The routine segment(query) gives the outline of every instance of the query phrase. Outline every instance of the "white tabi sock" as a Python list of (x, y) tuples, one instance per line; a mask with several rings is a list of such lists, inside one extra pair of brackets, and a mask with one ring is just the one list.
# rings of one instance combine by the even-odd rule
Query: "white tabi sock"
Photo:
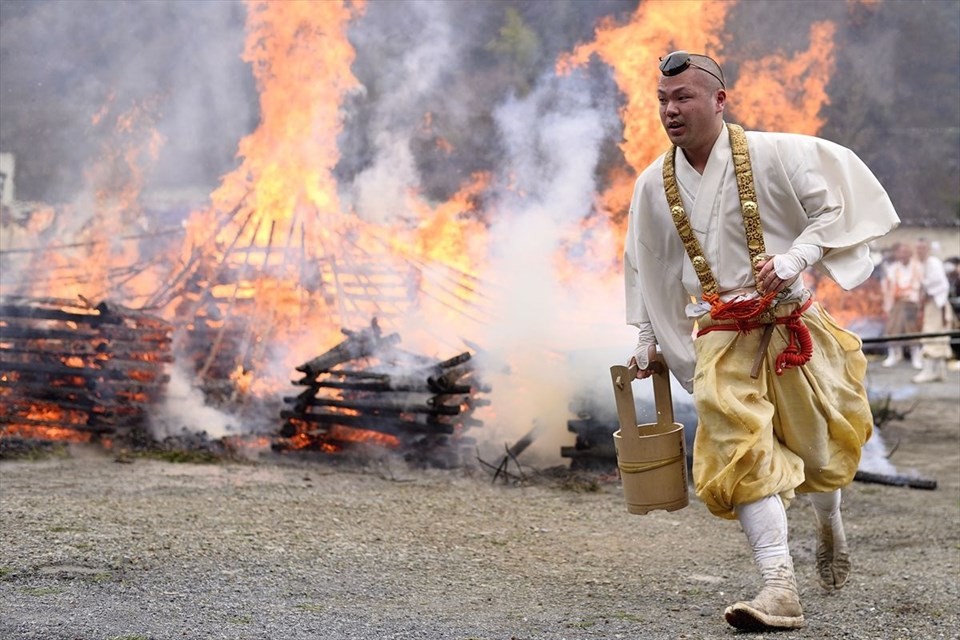
[(847, 552), (848, 548), (843, 527), (840, 508), (841, 504), (841, 490), (837, 489), (833, 491), (822, 493), (812, 493), (808, 494), (815, 511), (816, 520), (819, 526), (829, 525), (833, 534), (834, 551)]

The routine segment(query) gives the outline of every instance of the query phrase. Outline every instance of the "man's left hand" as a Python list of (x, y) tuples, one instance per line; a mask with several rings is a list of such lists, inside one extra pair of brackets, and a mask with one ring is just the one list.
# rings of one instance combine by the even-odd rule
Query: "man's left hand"
[(785, 253), (767, 257), (761, 265), (759, 273), (759, 281), (763, 295), (772, 292), (779, 292), (793, 284), (804, 270), (809, 266), (819, 261), (823, 255), (823, 249), (817, 245), (799, 243), (793, 246)]
[(759, 274), (759, 278), (762, 289), (761, 293), (766, 294), (770, 292), (779, 292), (788, 287), (799, 277), (799, 273), (787, 280), (782, 279), (777, 273), (774, 259), (778, 256), (770, 256), (762, 265)]

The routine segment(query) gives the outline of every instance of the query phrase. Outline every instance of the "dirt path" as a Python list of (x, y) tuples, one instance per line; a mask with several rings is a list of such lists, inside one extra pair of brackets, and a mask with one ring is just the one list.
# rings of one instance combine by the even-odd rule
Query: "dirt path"
[[(103, 453), (75, 450), (70, 457), (0, 463), (0, 637), (9, 639), (120, 640), (182, 638), (211, 639), (498, 639), (735, 638), (720, 616), (726, 604), (754, 593), (758, 581), (737, 523), (713, 519), (696, 499), (683, 511), (636, 517), (625, 512), (617, 483), (594, 477), (571, 482), (541, 476), (519, 486), (491, 485), (487, 471), (417, 471), (387, 460), (361, 470), (313, 462), (192, 465), (141, 459), (126, 465)], [(805, 629), (777, 638), (915, 639), (960, 638), (960, 374), (954, 372), (947, 383), (919, 388), (905, 384), (911, 371), (870, 370), (872, 391), (894, 393), (896, 406), (906, 409), (921, 400), (905, 420), (887, 425), (883, 437), (899, 446), (892, 460), (900, 470), (938, 479), (938, 490), (924, 491), (855, 482), (845, 493), (845, 516), (856, 572), (846, 589), (832, 596), (821, 593), (814, 577), (813, 511), (801, 498), (789, 510), (791, 542), (808, 623)]]

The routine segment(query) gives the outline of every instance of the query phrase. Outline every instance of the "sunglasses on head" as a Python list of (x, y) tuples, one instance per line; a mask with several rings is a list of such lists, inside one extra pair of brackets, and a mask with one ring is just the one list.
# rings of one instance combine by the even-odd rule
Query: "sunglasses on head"
[[(718, 65), (717, 72), (711, 70), (702, 65), (696, 64), (693, 59), (695, 54), (690, 54), (685, 51), (677, 51), (660, 58), (660, 63), (659, 68), (664, 76), (671, 77), (679, 74), (691, 67), (695, 67), (704, 71), (714, 77), (720, 82), (722, 87), (726, 87)], [(706, 56), (698, 56), (709, 60)]]

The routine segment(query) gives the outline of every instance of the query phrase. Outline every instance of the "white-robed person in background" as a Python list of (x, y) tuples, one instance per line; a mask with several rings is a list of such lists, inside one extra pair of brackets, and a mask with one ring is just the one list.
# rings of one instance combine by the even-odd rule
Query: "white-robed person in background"
[[(885, 335), (894, 337), (919, 333), (922, 327), (921, 312), (921, 300), (923, 293), (923, 265), (914, 255), (913, 249), (908, 242), (897, 242), (892, 249), (892, 258), (885, 266), (881, 283), (883, 296), (883, 307), (886, 317), (884, 331)], [(912, 340), (906, 343), (900, 341), (892, 342), (888, 348), (888, 355), (880, 366), (893, 367), (903, 359), (903, 347), (908, 347), (911, 365), (918, 370), (923, 369), (922, 348), (919, 340)]]
[[(931, 254), (931, 243), (925, 238), (919, 238), (915, 245), (916, 259), (922, 266), (922, 312), (922, 333), (940, 333), (952, 330), (954, 326), (954, 312), (948, 305), (948, 296), (950, 287), (943, 261)], [(947, 367), (946, 362), (953, 356), (948, 337), (923, 338), (921, 356), (922, 370), (912, 380), (916, 383), (924, 383), (944, 380)]]
[(740, 521), (765, 584), (754, 600), (737, 602), (725, 610), (726, 621), (737, 628), (798, 628), (805, 624), (787, 540), (786, 507), (796, 492), (810, 494), (818, 524), (817, 567), (820, 584), (827, 590), (844, 586), (851, 565), (840, 513), (840, 489), (852, 481), (874, 422), (863, 384), (867, 364), (858, 337), (837, 325), (803, 287), (800, 273), (815, 264), (848, 290), (866, 279), (874, 267), (866, 244), (892, 230), (900, 221), (885, 191), (867, 167), (848, 149), (816, 137), (746, 131), (723, 121), (727, 95), (721, 67), (710, 57), (678, 51), (662, 57), (657, 91), (661, 122), (674, 147), (639, 175), (632, 199), (625, 247), (626, 321), (639, 329), (638, 343), (629, 361), (639, 366), (638, 379), (651, 375), (650, 361), (658, 344), (669, 368), (694, 398), (699, 420), (694, 448), (693, 477), (696, 493), (714, 515)]

